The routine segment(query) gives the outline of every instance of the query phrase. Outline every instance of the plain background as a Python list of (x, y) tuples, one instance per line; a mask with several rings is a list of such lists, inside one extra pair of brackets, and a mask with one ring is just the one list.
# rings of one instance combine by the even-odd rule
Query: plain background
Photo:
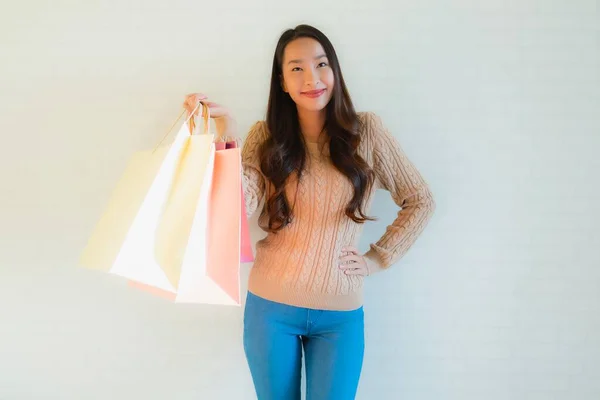
[[(415, 246), (392, 269), (369, 280), (366, 293), (367, 350), (358, 398), (388, 400), (591, 400), (600, 398), (600, 191), (598, 187), (600, 167), (600, 21), (598, 1), (464, 1), (261, 1), (57, 1), (2, 2), (0, 17), (0, 245), (0, 400), (45, 399), (255, 399), (241, 344), (241, 308), (175, 305), (128, 288), (119, 278), (78, 268), (77, 259), (132, 151), (148, 147), (161, 137), (180, 111), (184, 94), (200, 90), (235, 111), (243, 137), (252, 122), (264, 118), (274, 46), (283, 29), (310, 22), (325, 32), (335, 45), (356, 109), (378, 112), (430, 185), (438, 204), (435, 215)], [(397, 211), (387, 192), (378, 192), (372, 211), (380, 220), (365, 227), (360, 250), (379, 237)], [(250, 265), (243, 266), (244, 284)], [(262, 235), (253, 227), (255, 241)]]

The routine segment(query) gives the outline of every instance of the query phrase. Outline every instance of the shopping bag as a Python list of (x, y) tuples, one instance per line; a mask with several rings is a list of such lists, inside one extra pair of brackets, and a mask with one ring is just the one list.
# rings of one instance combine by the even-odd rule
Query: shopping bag
[[(134, 156), (116, 188), (106, 210), (82, 254), (81, 262), (85, 267), (102, 270), (127, 278), (131, 285), (177, 302), (240, 305), (239, 268), (243, 259), (249, 258), (247, 248), (242, 258), (242, 224), (247, 225), (246, 213), (242, 213), (241, 164), (239, 149), (220, 155), (215, 153), (215, 144), (209, 130), (209, 109), (203, 104), (204, 130), (202, 134), (195, 133), (194, 119), (185, 121), (171, 145), (159, 147), (151, 152), (140, 152)], [(235, 186), (237, 195), (231, 193)], [(217, 179), (220, 185), (213, 187)], [(249, 242), (249, 235), (244, 239)]]
[[(240, 185), (241, 203), (241, 212), (240, 216), (241, 220), (241, 248), (240, 261), (243, 263), (254, 262), (254, 257), (252, 247), (248, 221), (246, 210), (246, 205), (244, 193), (242, 184)], [(223, 149), (240, 148), (239, 144), (237, 140), (230, 140), (232, 141), (227, 141), (220, 147)], [(240, 175), (242, 172), (240, 164)]]
[(242, 223), (240, 186), (241, 188), (241, 159), (240, 148), (216, 150), (213, 174), (213, 183), (210, 194), (207, 244), (208, 248), (207, 276), (228, 294), (236, 303), (240, 303), (240, 277), (241, 247), (241, 231)]
[[(240, 264), (245, 259), (253, 259), (249, 236), (247, 217), (243, 206), (243, 193), (240, 189), (241, 185), (241, 153), (239, 147), (226, 149), (219, 141), (214, 146), (221, 149), (215, 152), (211, 182), (206, 210), (201, 202), (198, 210), (206, 211), (206, 236), (201, 231), (191, 233), (186, 261), (195, 260), (196, 268), (183, 268), (177, 294), (131, 280), (130, 285), (174, 301), (213, 304), (241, 305), (240, 282)], [(200, 252), (205, 248), (206, 260), (202, 259)], [(242, 248), (242, 242), (247, 242), (250, 250)], [(194, 229), (200, 225), (202, 221), (194, 221)], [(247, 228), (243, 233), (243, 226)]]
[[(108, 271), (112, 268), (132, 228), (137, 216), (139, 221), (139, 215), (143, 207), (161, 207), (163, 199), (158, 192), (163, 188), (169, 185), (181, 152), (185, 144), (187, 137), (194, 133), (189, 129), (188, 119), (184, 123), (172, 143), (163, 145), (164, 137), (159, 144), (152, 149), (139, 151), (133, 154), (113, 191), (103, 214), (97, 223), (81, 255), (80, 261), (83, 266), (88, 268)], [(175, 126), (183, 114), (182, 112), (169, 131)], [(210, 141), (207, 135), (205, 140)]]

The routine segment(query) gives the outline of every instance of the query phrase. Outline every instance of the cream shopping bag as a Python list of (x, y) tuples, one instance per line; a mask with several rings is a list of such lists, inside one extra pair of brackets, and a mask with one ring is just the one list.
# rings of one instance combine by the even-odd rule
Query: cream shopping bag
[(209, 206), (215, 161), (214, 138), (209, 129), (210, 116), (208, 107), (203, 104), (204, 132), (199, 133), (191, 129), (195, 124), (185, 122), (170, 145), (135, 154), (113, 193), (106, 210), (96, 227), (81, 257), (81, 263), (84, 267), (101, 270), (127, 278), (135, 285), (167, 297), (177, 302), (188, 302), (239, 305), (239, 294), (233, 298), (207, 275), (207, 265), (209, 261), (208, 228)]

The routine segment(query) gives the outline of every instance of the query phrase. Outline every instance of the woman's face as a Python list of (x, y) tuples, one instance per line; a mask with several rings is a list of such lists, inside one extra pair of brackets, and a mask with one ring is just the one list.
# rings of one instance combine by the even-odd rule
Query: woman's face
[(334, 84), (334, 75), (324, 51), (320, 43), (312, 38), (300, 38), (292, 41), (285, 47), (282, 68), (282, 89), (289, 94), (298, 107), (308, 111), (321, 111), (326, 107), (332, 96)]

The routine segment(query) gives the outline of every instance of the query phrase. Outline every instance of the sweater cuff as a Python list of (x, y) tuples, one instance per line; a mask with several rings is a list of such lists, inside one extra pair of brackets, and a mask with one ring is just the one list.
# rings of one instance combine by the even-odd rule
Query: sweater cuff
[(367, 266), (369, 276), (387, 269), (379, 256), (375, 251), (371, 249), (372, 250), (367, 251), (363, 256), (365, 259)]

